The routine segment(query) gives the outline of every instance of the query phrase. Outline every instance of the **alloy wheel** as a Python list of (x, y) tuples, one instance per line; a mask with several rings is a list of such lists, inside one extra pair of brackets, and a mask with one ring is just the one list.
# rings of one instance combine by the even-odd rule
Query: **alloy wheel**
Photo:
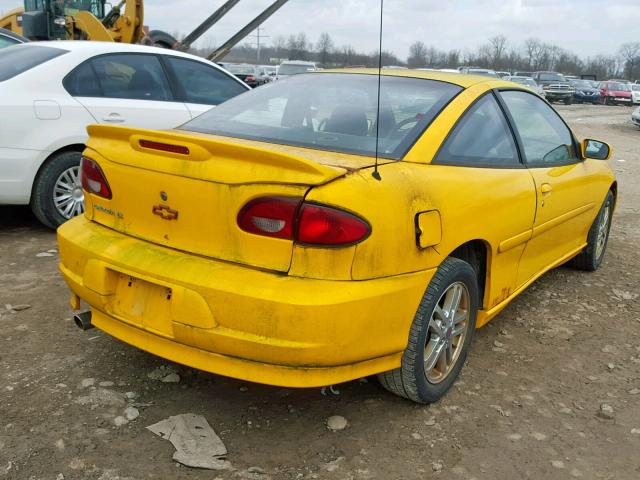
[(608, 233), (609, 229), (610, 215), (610, 203), (608, 202), (605, 206), (598, 227), (596, 247), (596, 254), (595, 258), (599, 260), (604, 251), (607, 241)]
[(80, 179), (80, 166), (74, 166), (62, 172), (54, 184), (53, 197), (53, 202), (56, 209), (65, 219), (70, 219), (84, 212), (84, 196)]
[(428, 381), (433, 384), (441, 383), (453, 369), (463, 349), (469, 324), (470, 314), (470, 297), (469, 292), (465, 284), (461, 282), (457, 282), (450, 285), (441, 296), (434, 309), (429, 322), (423, 358), (425, 375)]

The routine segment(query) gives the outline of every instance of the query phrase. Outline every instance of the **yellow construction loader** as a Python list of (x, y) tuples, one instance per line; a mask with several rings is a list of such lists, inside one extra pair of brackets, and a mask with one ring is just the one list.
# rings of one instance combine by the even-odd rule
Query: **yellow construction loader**
[[(0, 18), (0, 27), (22, 35), (32, 40), (86, 40), (131, 43), (143, 43), (172, 49), (188, 50), (192, 43), (209, 29), (241, 0), (228, 0), (180, 42), (168, 33), (158, 30), (149, 31), (144, 25), (144, 0), (123, 0), (108, 10), (104, 7), (111, 5), (105, 0), (24, 0), (24, 7), (13, 10)], [(277, 0), (208, 57), (214, 60), (220, 59), (236, 44), (285, 4), (288, 0)]]

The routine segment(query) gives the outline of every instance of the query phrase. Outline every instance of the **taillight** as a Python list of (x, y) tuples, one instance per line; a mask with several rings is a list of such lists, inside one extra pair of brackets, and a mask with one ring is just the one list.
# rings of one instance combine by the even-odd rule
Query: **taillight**
[(283, 197), (263, 197), (252, 201), (245, 205), (238, 215), (237, 221), (240, 228), (247, 232), (265, 236), (292, 240), (293, 236), (295, 220), (301, 200), (299, 199)]
[(312, 245), (323, 245), (327, 246), (350, 245), (363, 240), (370, 235), (371, 229), (368, 223), (353, 214), (327, 206), (305, 203), (302, 207), (298, 222), (296, 240), (300, 243)]
[(371, 229), (368, 223), (355, 215), (332, 207), (309, 203), (302, 203), (301, 199), (282, 197), (263, 197), (250, 202), (242, 208), (237, 218), (238, 224), (242, 230), (259, 235), (290, 240), (307, 245), (318, 246), (342, 246), (355, 244), (369, 236)]
[(107, 199), (112, 199), (112, 193), (109, 185), (99, 165), (92, 159), (83, 156), (81, 162), (81, 181), (84, 190), (88, 192)]
[(253, 81), (256, 79), (252, 76), (250, 75), (246, 77), (245, 81)]
[(184, 155), (189, 155), (190, 151), (188, 147), (181, 145), (170, 144), (148, 140), (140, 139), (139, 141), (139, 145), (144, 148), (162, 151)]

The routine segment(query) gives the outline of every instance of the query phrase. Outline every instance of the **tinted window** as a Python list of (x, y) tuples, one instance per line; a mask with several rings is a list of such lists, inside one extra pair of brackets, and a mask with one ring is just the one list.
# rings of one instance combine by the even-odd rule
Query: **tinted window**
[(434, 163), (442, 164), (465, 165), (482, 167), (487, 166), (503, 167), (508, 166), (516, 166), (520, 164), (514, 139), (501, 109), (493, 94), (487, 94), (478, 101), (462, 118), (455, 127), (439, 151)]
[(217, 105), (229, 99), (247, 91), (246, 87), (226, 74), (214, 68), (199, 62), (175, 57), (165, 57), (172, 68), (181, 91), (180, 96), (183, 101), (193, 103), (211, 105)]
[(91, 62), (85, 62), (72, 71), (64, 80), (63, 84), (65, 88), (72, 96), (87, 97), (98, 97), (102, 96), (100, 86)]
[(62, 49), (35, 45), (22, 44), (5, 48), (0, 51), (0, 82), (10, 79), (35, 67), (68, 52)]
[[(400, 159), (440, 111), (462, 89), (452, 84), (430, 80), (387, 76), (381, 77), (379, 128), (377, 122), (378, 76), (374, 75), (321, 73), (295, 76), (285, 81), (271, 83), (235, 98), (205, 113), (181, 128), (188, 130), (318, 149), (370, 155), (374, 154), (378, 142), (380, 156)], [(379, 131), (379, 142), (375, 136)]]
[(172, 100), (172, 96), (166, 76), (158, 58), (153, 55), (114, 54), (97, 57), (90, 61), (97, 76), (103, 97), (114, 98), (164, 101)]
[(512, 116), (522, 141), (527, 164), (533, 166), (551, 166), (572, 163), (578, 160), (572, 134), (559, 116), (548, 104), (537, 97), (525, 92), (509, 91), (500, 93)]

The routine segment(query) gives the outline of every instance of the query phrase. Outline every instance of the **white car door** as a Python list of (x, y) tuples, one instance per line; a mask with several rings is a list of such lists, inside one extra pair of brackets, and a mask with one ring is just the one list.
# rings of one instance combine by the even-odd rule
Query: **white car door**
[(177, 95), (183, 100), (193, 118), (215, 106), (250, 89), (247, 85), (223, 70), (199, 61), (170, 55), (166, 55), (162, 57), (172, 78)]
[(164, 69), (157, 55), (132, 53), (117, 53), (97, 56), (85, 62), (73, 71), (65, 80), (65, 87), (92, 115), (98, 123), (117, 125), (127, 125), (152, 129), (163, 129), (176, 127), (191, 119), (191, 115), (183, 102), (175, 98)]

